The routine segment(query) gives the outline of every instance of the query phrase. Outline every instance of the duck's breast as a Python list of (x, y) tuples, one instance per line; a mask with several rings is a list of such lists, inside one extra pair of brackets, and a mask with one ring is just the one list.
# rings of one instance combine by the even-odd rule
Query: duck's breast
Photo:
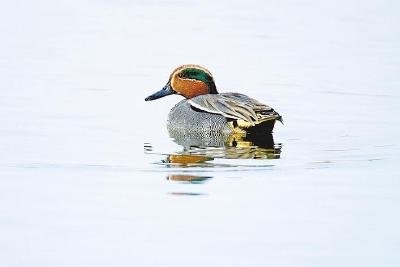
[(178, 103), (173, 107), (169, 113), (168, 117), (167, 126), (169, 130), (179, 130), (191, 132), (211, 132), (226, 133), (230, 133), (232, 130), (228, 127), (227, 120), (224, 116), (218, 114), (214, 114), (202, 111), (197, 109), (193, 107), (189, 104), (188, 100), (184, 99)]

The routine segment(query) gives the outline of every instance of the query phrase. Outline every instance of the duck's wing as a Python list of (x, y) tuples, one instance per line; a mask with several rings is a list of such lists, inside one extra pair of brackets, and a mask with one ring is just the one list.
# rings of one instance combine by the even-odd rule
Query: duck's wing
[(281, 120), (281, 116), (269, 106), (261, 103), (245, 95), (236, 93), (224, 93), (222, 94), (212, 94), (202, 95), (192, 98), (188, 101), (192, 107), (196, 108), (203, 111), (216, 114), (219, 114), (227, 118), (238, 120), (242, 120), (249, 123), (253, 126), (256, 124), (269, 120)]

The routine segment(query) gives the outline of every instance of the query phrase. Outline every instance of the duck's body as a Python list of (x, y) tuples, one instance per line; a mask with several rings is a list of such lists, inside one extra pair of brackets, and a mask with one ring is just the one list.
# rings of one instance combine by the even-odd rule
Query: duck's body
[(183, 131), (189, 134), (203, 135), (204, 136), (216, 134), (228, 135), (234, 133), (259, 132), (271, 132), (274, 126), (276, 120), (282, 121), (281, 116), (269, 106), (261, 103), (254, 99), (242, 94), (236, 93), (218, 93), (213, 79), (209, 71), (197, 65), (183, 65), (175, 70), (171, 75), (170, 79), (165, 87), (160, 91), (146, 98), (146, 101), (156, 99), (171, 94), (181, 94), (187, 98), (175, 105), (169, 113), (167, 126), (170, 131)]
[(260, 130), (264, 132), (271, 132), (274, 126), (276, 120), (280, 120), (280, 115), (271, 108), (261, 104), (257, 101), (245, 95), (236, 93), (224, 93), (220, 94), (208, 94), (195, 97), (191, 99), (185, 99), (176, 104), (169, 113), (167, 126), (170, 131), (182, 130), (190, 132), (215, 133), (227, 134), (236, 133), (243, 133), (247, 131)]

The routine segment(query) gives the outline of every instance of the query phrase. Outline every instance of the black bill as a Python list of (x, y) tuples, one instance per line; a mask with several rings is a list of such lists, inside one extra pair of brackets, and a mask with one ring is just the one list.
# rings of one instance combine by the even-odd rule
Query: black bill
[(158, 99), (169, 95), (177, 93), (172, 89), (172, 88), (169, 82), (161, 89), (161, 90), (151, 95), (146, 98), (145, 97), (145, 101), (149, 101)]

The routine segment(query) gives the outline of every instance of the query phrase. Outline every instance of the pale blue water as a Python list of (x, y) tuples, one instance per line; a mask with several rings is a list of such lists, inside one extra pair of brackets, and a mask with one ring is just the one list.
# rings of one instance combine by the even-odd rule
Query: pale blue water
[[(400, 218), (398, 211), (400, 200), (399, 164), (400, 64), (399, 4), (395, 1), (337, 1), (330, 3), (319, 1), (200, 1), (45, 1), (4, 2), (0, 4), (0, 255), (0, 266), (345, 266), (400, 266)], [(220, 91), (235, 91), (247, 94), (272, 106), (284, 116), (285, 125), (276, 124), (273, 141), (282, 146), (279, 159), (258, 160), (217, 158), (205, 165), (184, 167), (165, 165), (166, 154), (182, 153), (183, 148), (169, 139), (165, 124), (168, 111), (181, 98), (174, 96), (144, 103), (144, 98), (163, 86), (173, 68), (186, 63), (201, 64), (211, 70)]]

